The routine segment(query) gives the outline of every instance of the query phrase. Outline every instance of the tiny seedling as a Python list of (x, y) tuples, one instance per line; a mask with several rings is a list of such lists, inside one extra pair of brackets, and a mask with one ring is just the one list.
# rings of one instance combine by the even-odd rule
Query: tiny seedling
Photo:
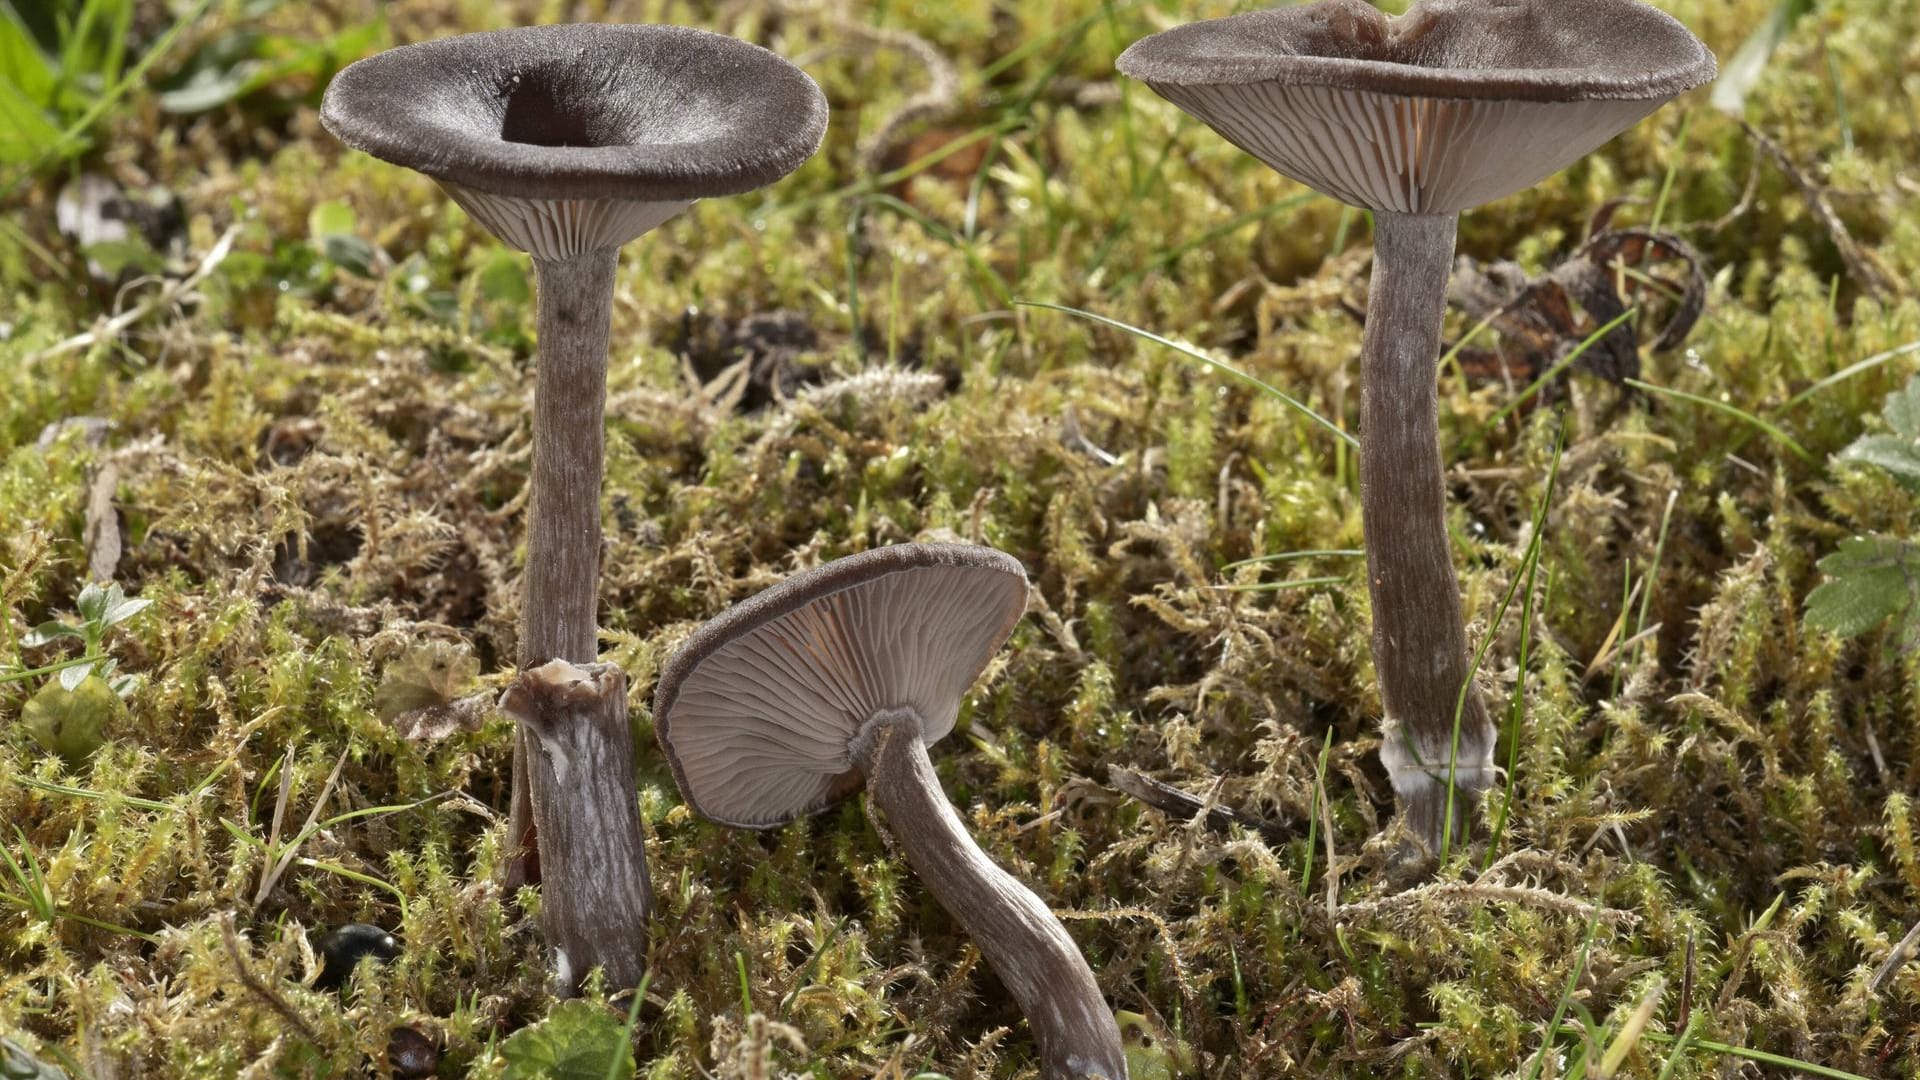
[[(82, 590), (75, 602), (78, 621), (56, 619), (42, 623), (21, 639), (24, 647), (39, 647), (70, 638), (83, 642), (83, 654), (68, 665), (53, 665), (36, 671), (57, 670), (59, 684), (64, 690), (73, 691), (98, 667), (101, 676), (116, 694), (125, 697), (137, 683), (137, 676), (118, 674), (116, 661), (105, 654), (105, 639), (109, 629), (130, 619), (151, 605), (152, 601), (145, 598), (127, 598), (118, 583), (105, 585), (90, 583)], [(15, 679), (34, 672), (13, 672), (0, 678)]]

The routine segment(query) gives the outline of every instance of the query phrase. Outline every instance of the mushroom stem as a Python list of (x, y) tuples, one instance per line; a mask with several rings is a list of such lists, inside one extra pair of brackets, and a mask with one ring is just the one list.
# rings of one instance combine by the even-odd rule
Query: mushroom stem
[(637, 986), (644, 966), (651, 893), (644, 852), (644, 837), (633, 786), (633, 750), (626, 703), (627, 678), (612, 664), (575, 665), (562, 659), (523, 671), (502, 696), (500, 706), (527, 738), (526, 770), (532, 781), (531, 813), (538, 825), (545, 865), (540, 914), (543, 933), (553, 951), (559, 993), (571, 994), (592, 966), (603, 966), (610, 989)]
[(1462, 607), (1446, 526), (1446, 497), (1438, 431), (1437, 366), (1446, 289), (1454, 252), (1457, 216), (1375, 212), (1375, 251), (1363, 348), (1363, 408), (1360, 466), (1365, 541), (1373, 619), (1372, 647), (1385, 713), (1382, 755), (1413, 839), (1433, 855), (1465, 839), (1470, 810), (1493, 779), (1494, 729), (1479, 695), (1469, 684), (1469, 659)]
[[(612, 296), (618, 248), (600, 248), (562, 259), (535, 258), (538, 301), (538, 344), (528, 536), (519, 625), (519, 666), (525, 671), (557, 658), (585, 665), (597, 659), (597, 596), (601, 539), (600, 504), (604, 451), (603, 421)], [(508, 836), (513, 846), (503, 883), (510, 890), (541, 879), (526, 760), (526, 734), (520, 731), (515, 740)]]
[(851, 748), (870, 792), (919, 879), (964, 927), (1022, 1009), (1033, 1030), (1046, 1080), (1126, 1080), (1127, 1071), (1118, 1028), (1083, 955), (1044, 902), (980, 850), (945, 796), (928, 755), (918, 716), (905, 709), (879, 713), (861, 730)]

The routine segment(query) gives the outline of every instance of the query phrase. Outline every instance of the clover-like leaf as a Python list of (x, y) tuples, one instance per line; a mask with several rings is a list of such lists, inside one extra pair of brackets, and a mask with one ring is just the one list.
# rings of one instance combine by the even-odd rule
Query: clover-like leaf
[(1881, 413), (1891, 432), (1887, 434), (1874, 434), (1861, 437), (1840, 453), (1841, 460), (1876, 466), (1890, 473), (1905, 486), (1920, 491), (1920, 375), (1916, 375), (1905, 388), (1888, 395)]
[(1829, 578), (1806, 598), (1806, 622), (1844, 636), (1858, 636), (1890, 619), (1897, 620), (1897, 647), (1904, 649), (1920, 646), (1920, 545), (1890, 537), (1870, 536), (1844, 540), (1834, 553), (1821, 560), (1818, 566)]
[(623, 1021), (605, 1008), (580, 999), (558, 1003), (545, 1020), (512, 1034), (500, 1047), (501, 1056), (506, 1060), (505, 1080), (606, 1080), (611, 1065), (615, 1067), (614, 1077), (633, 1078), (637, 1069), (630, 1046), (624, 1037)]

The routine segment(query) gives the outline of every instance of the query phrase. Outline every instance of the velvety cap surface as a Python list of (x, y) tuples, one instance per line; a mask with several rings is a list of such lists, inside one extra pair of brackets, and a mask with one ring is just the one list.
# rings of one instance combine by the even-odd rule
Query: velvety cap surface
[(1590, 152), (1676, 95), (1714, 78), (1712, 53), (1678, 21), (1639, 0), (1422, 0), (1401, 17), (1388, 17), (1362, 0), (1321, 1), (1180, 26), (1137, 42), (1121, 55), (1117, 65), (1280, 172), (1344, 201), (1380, 211), (1454, 213), (1533, 185)]
[(832, 804), (862, 786), (848, 744), (872, 716), (889, 708), (908, 708), (918, 715), (929, 744), (950, 732), (964, 695), (1025, 611), (1028, 581), (1017, 559), (987, 547), (940, 544), (904, 544), (855, 555), (806, 571), (731, 608), (699, 629), (662, 669), (655, 701), (655, 728), (685, 799), (703, 816), (724, 824), (756, 828), (774, 827)]
[(740, 193), (766, 185), (797, 168), (818, 148), (828, 120), (825, 97), (807, 74), (765, 49), (725, 36), (679, 26), (570, 24), (479, 33), (399, 47), (349, 65), (328, 86), (320, 112), (323, 125), (348, 145), (462, 188), (501, 196), (538, 199), (617, 199), (670, 202)]

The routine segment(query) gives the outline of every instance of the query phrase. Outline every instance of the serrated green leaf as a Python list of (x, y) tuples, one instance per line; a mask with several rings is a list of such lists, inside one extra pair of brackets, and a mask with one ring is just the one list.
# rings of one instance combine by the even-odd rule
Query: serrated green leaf
[(572, 1000), (559, 1003), (544, 1021), (514, 1033), (500, 1047), (501, 1056), (506, 1060), (505, 1080), (605, 1080), (611, 1062), (616, 1068), (615, 1077), (632, 1078), (637, 1069), (629, 1044), (622, 1038), (623, 1022), (604, 1008), (586, 1001)]
[(1855, 636), (1871, 629), (1890, 617), (1902, 619), (1901, 639), (1906, 642), (1920, 632), (1920, 574), (1920, 547), (1894, 538), (1871, 536), (1848, 539), (1818, 564), (1829, 580), (1812, 591), (1806, 602), (1806, 622), (1844, 636)]
[(1920, 440), (1920, 375), (1915, 375), (1903, 389), (1892, 393), (1885, 400), (1882, 414), (1893, 433), (1910, 440)]
[(1840, 453), (1841, 460), (1876, 466), (1890, 473), (1903, 485), (1920, 490), (1920, 376), (1915, 376), (1904, 388), (1889, 395), (1883, 405), (1882, 416), (1892, 433), (1867, 435), (1860, 438)]
[(1858, 439), (1841, 453), (1841, 460), (1876, 466), (1891, 474), (1902, 483), (1908, 486), (1920, 485), (1920, 439), (1909, 439), (1891, 435), (1869, 435)]

